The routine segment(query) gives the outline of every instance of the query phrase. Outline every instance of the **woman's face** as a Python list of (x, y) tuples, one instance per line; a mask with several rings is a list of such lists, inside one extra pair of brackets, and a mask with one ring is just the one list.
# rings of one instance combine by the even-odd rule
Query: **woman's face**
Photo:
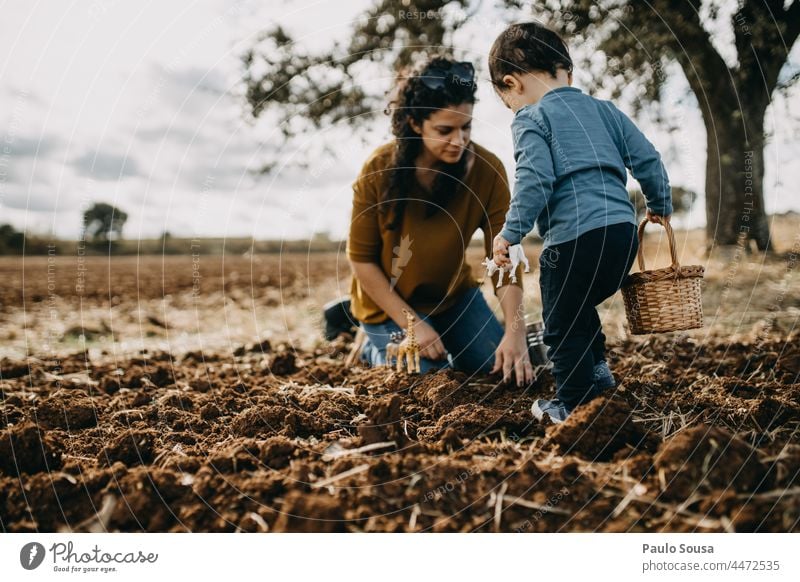
[(411, 120), (412, 128), (422, 137), (423, 145), (427, 152), (437, 160), (450, 164), (458, 162), (470, 140), (473, 104), (465, 103), (434, 111), (423, 123), (421, 127)]

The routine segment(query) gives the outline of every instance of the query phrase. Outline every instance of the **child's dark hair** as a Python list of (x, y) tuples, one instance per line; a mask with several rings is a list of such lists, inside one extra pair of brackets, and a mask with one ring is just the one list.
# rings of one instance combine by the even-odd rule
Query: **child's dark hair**
[[(391, 126), (396, 145), (393, 162), (389, 169), (388, 186), (382, 195), (381, 213), (394, 216), (387, 222), (387, 229), (392, 230), (398, 227), (404, 213), (409, 193), (417, 190), (416, 159), (423, 146), (421, 136), (414, 131), (410, 123), (411, 119), (419, 126), (437, 110), (466, 103), (475, 104), (476, 82), (445, 82), (442, 87), (431, 89), (423, 82), (423, 78), (432, 76), (430, 70), (446, 69), (455, 62), (449, 58), (435, 57), (420, 67), (401, 72), (385, 112), (391, 116)], [(426, 210), (427, 217), (446, 206), (448, 202), (456, 193), (466, 174), (468, 155), (462, 155), (458, 162), (450, 164), (443, 162), (437, 164), (439, 172), (432, 185), (432, 192)]]
[(573, 65), (566, 43), (557, 33), (535, 22), (512, 24), (497, 37), (490, 50), (488, 59), (490, 78), (496, 89), (502, 90), (506, 88), (503, 77), (511, 73), (522, 74), (535, 71), (547, 71), (555, 78), (559, 67), (571, 73)]

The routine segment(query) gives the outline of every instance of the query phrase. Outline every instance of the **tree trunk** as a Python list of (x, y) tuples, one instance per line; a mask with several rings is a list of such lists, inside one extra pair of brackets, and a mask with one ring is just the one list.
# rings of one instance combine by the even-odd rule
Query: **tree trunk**
[(764, 208), (763, 187), (764, 167), (763, 112), (743, 113), (749, 129), (745, 131), (741, 115), (738, 111), (727, 113), (724, 107), (719, 107), (713, 120), (706, 119), (707, 141), (706, 186), (706, 233), (707, 249), (720, 246), (741, 244), (740, 238), (744, 241), (746, 251), (750, 252), (750, 241), (755, 241), (758, 249), (764, 251), (772, 251), (768, 219)]

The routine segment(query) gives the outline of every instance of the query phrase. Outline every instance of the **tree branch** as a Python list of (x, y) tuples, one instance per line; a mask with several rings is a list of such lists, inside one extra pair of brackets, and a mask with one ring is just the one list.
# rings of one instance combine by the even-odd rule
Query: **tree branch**
[(787, 10), (783, 10), (783, 2), (779, 0), (748, 0), (734, 16), (734, 31), (739, 63), (738, 79), (742, 90), (755, 97), (757, 88), (764, 87), (759, 97), (763, 103), (768, 103), (773, 92), (777, 87), (779, 75), (800, 32), (800, 0), (795, 0)]
[[(704, 115), (713, 115), (712, 105), (718, 107), (720, 103), (729, 103), (735, 107), (735, 96), (732, 84), (725, 81), (732, 77), (732, 72), (711, 42), (710, 36), (700, 21), (699, 12), (693, 7), (689, 7), (683, 2), (672, 0), (660, 0), (652, 3), (654, 8), (663, 21), (663, 25), (668, 28), (670, 34), (664, 36), (673, 57), (679, 62), (690, 85), (697, 98)], [(723, 98), (720, 93), (727, 93)]]

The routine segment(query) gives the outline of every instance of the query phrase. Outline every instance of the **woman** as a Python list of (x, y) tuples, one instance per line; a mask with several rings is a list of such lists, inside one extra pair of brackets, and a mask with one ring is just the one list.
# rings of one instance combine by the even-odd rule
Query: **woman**
[(492, 373), (502, 370), (506, 382), (513, 372), (519, 386), (534, 379), (525, 334), (521, 269), (516, 270), (517, 282), (512, 284), (506, 276), (500, 288), (496, 287), (498, 272), (492, 278), (493, 289), (501, 304), (505, 322), (505, 330), (487, 304), (464, 256), (468, 243), (477, 229), (483, 229), (486, 255), (492, 256), (492, 239), (502, 229), (510, 198), (505, 171), (498, 157), (469, 139), (476, 86), (472, 64), (437, 58), (398, 82), (389, 106), (394, 141), (379, 147), (367, 160), (353, 186), (353, 211), (346, 252), (354, 274), (351, 286), (351, 311), (367, 335), (360, 358), (373, 366), (385, 364), (385, 349), (391, 334), (407, 327), (404, 308), (417, 314), (414, 330), (420, 347), (421, 372), (449, 366), (448, 351), (454, 367), (469, 373)]

